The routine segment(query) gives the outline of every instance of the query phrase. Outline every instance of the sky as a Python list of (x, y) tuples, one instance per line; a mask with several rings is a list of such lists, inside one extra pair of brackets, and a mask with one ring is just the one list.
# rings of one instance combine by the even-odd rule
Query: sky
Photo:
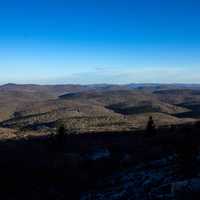
[(79, 0), (0, 0), (0, 84), (11, 83), (63, 84), (67, 83), (80, 84), (107, 83), (117, 84), (138, 83), (200, 83), (200, 0), (194, 0)]

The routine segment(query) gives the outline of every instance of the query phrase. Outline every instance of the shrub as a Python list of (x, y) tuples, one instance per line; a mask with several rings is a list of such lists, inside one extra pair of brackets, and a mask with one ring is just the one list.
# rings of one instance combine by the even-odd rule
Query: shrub
[(49, 149), (54, 152), (60, 152), (64, 151), (64, 147), (66, 143), (66, 136), (67, 132), (64, 125), (61, 124), (57, 129), (56, 134), (52, 134), (50, 138), (49, 145)]
[(148, 135), (154, 135), (156, 132), (156, 127), (153, 119), (152, 116), (150, 116), (146, 127), (146, 131)]

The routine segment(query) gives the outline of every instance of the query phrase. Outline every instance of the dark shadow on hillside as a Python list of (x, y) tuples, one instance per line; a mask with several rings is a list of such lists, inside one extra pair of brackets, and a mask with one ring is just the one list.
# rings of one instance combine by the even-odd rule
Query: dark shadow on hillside
[(148, 161), (161, 159), (173, 155), (177, 152), (181, 153), (181, 148), (177, 151), (176, 146), (181, 137), (180, 133), (189, 132), (199, 146), (200, 141), (200, 137), (198, 133), (200, 129), (199, 125), (187, 125), (188, 129), (184, 127), (175, 127), (159, 129), (155, 135), (148, 136), (146, 131), (114, 133), (110, 133), (106, 132), (97, 134), (93, 133), (91, 134), (87, 133), (78, 135), (63, 135), (60, 137), (54, 136), (43, 136), (17, 140), (8, 140), (0, 142), (0, 195), (3, 200), (12, 199), (32, 199), (36, 200), (41, 199), (43, 200), (48, 199), (80, 199), (80, 192), (90, 190), (96, 188), (96, 183), (103, 178), (111, 175), (117, 171), (122, 171), (129, 167), (134, 166), (140, 163), (147, 163)]
[(147, 113), (156, 112), (160, 112), (160, 108), (156, 108), (152, 106), (149, 105), (136, 107), (135, 106), (131, 107), (124, 107), (124, 106), (123, 102), (122, 104), (116, 104), (105, 107), (107, 108), (114, 111), (114, 112), (119, 113), (125, 115), (138, 114)]
[(181, 106), (191, 110), (191, 111), (186, 112), (182, 113), (179, 113), (175, 115), (176, 117), (185, 118), (199, 118), (200, 116), (200, 105), (198, 104), (179, 104), (179, 106)]
[(1, 189), (0, 191), (0, 195), (2, 199), (63, 199), (69, 198), (70, 199), (79, 199), (79, 189), (78, 166), (72, 166), (70, 162), (70, 155), (62, 149), (62, 153), (57, 146), (54, 138), (45, 136), (47, 137), (41, 137), (17, 140), (9, 140), (0, 142), (0, 185)]

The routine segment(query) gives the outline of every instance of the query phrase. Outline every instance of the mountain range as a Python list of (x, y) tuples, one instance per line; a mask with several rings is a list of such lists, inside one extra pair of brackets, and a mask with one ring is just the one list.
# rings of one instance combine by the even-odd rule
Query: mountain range
[(196, 122), (200, 117), (200, 85), (196, 84), (139, 84), (117, 85), (102, 84), (92, 85), (35, 85), (31, 84), (27, 85), (7, 84), (0, 86), (0, 126), (2, 129), (6, 128), (10, 130), (21, 130), (43, 132), (50, 132), (56, 128), (59, 123), (64, 123), (68, 130), (76, 133), (110, 131), (127, 131), (145, 128), (149, 116), (152, 116), (157, 126), (165, 126)]

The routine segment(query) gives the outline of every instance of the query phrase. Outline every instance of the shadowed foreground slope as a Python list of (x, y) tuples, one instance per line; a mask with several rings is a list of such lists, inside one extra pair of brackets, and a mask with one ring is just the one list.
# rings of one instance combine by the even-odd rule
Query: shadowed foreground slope
[[(198, 125), (186, 125), (184, 126), (161, 129), (157, 130), (156, 135), (148, 136), (147, 132), (142, 131), (117, 133), (113, 132), (107, 132), (99, 134), (69, 135), (64, 134), (61, 138), (54, 135), (50, 136), (30, 137), (15, 139), (1, 140), (0, 145), (0, 164), (1, 170), (0, 174), (1, 186), (0, 194), (3, 199), (43, 199), (90, 199), (92, 194), (95, 198), (92, 199), (142, 199), (153, 198), (159, 188), (166, 184), (174, 184), (179, 181), (186, 181), (197, 177), (199, 163), (195, 161), (196, 170), (190, 168), (190, 164), (186, 170), (190, 169), (189, 174), (182, 170), (181, 160), (175, 155), (182, 155), (181, 147), (177, 152), (177, 147), (188, 133), (192, 143), (200, 144), (200, 137), (198, 133), (200, 129)], [(184, 143), (184, 147), (189, 151), (188, 143)], [(162, 195), (167, 195), (167, 191), (161, 191)], [(190, 157), (183, 158), (183, 160), (190, 160)], [(141, 178), (140, 183), (135, 181)], [(157, 172), (154, 175), (152, 169)], [(161, 174), (157, 178), (157, 173)], [(123, 187), (129, 185), (130, 187)]]

